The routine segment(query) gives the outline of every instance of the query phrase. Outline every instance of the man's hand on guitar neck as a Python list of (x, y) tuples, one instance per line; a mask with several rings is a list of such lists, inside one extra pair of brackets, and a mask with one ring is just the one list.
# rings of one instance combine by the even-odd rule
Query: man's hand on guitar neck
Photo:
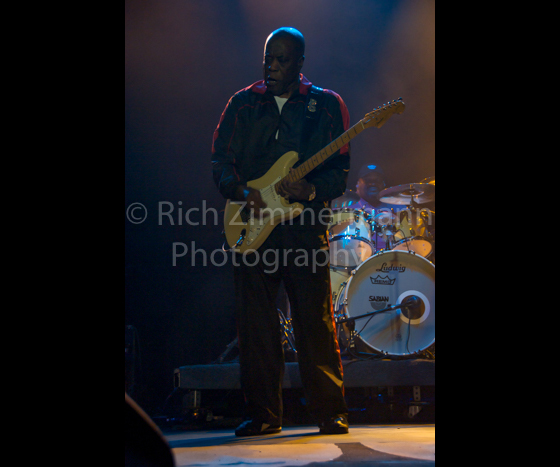
[(254, 212), (254, 217), (259, 218), (264, 218), (270, 215), (270, 213), (265, 211), (264, 212), (260, 211), (267, 208), (267, 204), (262, 199), (260, 191), (246, 186), (239, 186), (236, 192), (236, 196), (238, 200), (247, 202), (246, 209)]

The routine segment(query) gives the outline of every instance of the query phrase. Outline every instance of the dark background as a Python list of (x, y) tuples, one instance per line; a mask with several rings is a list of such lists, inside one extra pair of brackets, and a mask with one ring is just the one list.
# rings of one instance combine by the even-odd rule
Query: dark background
[[(408, 108), (403, 115), (393, 117), (383, 129), (369, 129), (353, 140), (349, 188), (355, 188), (359, 168), (367, 162), (384, 166), (392, 186), (420, 181), (435, 174), (435, 0), (290, 0), (274, 1), (252, 0), (125, 0), (125, 326), (134, 326), (141, 355), (141, 372), (136, 374), (135, 398), (150, 413), (158, 412), (173, 389), (173, 370), (180, 366), (215, 362), (235, 336), (231, 261), (222, 267), (212, 265), (210, 254), (223, 245), (221, 214), (225, 205), (212, 180), (211, 147), (213, 133), (229, 98), (236, 92), (261, 79), (263, 46), (270, 32), (282, 26), (296, 27), (306, 36), (307, 48), (303, 73), (313, 84), (339, 92), (349, 108), (352, 126), (374, 108), (402, 96)], [(190, 252), (173, 266), (173, 243), (183, 243), (190, 247), (193, 241), (199, 251), (193, 263)], [(134, 203), (143, 203), (149, 216), (142, 224), (132, 224), (127, 217), (127, 208)], [(167, 216), (158, 221), (159, 203), (172, 203), (174, 226)], [(199, 209), (190, 216), (191, 224), (206, 221), (206, 225), (179, 225), (179, 209), (184, 213), (193, 208)], [(211, 212), (204, 217), (203, 206), (221, 213), (217, 225)], [(208, 262), (204, 267), (202, 250), (207, 253)], [(222, 254), (214, 258), (222, 263)]]

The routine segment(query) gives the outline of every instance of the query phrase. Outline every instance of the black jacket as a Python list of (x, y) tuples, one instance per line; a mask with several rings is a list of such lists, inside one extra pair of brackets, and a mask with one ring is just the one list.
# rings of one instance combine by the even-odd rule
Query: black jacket
[[(290, 151), (297, 151), (301, 157), (296, 167), (319, 152), (348, 129), (350, 122), (348, 110), (341, 97), (332, 91), (316, 88), (302, 74), (300, 88), (285, 104), (281, 115), (275, 99), (268, 91), (263, 80), (233, 95), (228, 103), (214, 135), (212, 162), (215, 182), (224, 198), (234, 200), (237, 187), (262, 177), (282, 155)], [(318, 211), (330, 206), (330, 202), (345, 193), (350, 166), (350, 146), (346, 145), (323, 164), (307, 175), (306, 180), (316, 186), (317, 196), (313, 202), (302, 202), (304, 206)]]

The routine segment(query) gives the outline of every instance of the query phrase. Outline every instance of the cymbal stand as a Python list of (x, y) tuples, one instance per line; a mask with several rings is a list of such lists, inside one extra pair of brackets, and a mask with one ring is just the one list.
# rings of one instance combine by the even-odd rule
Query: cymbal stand
[[(288, 350), (292, 351), (297, 356), (297, 352), (293, 336), (293, 332), (292, 323), (291, 319), (287, 319), (283, 312), (279, 308), (278, 310), (282, 333), (282, 341), (288, 348)], [(238, 336), (234, 341), (229, 344), (224, 353), (220, 356), (216, 362), (218, 364), (223, 364), (227, 356), (238, 346), (239, 342)]]
[(280, 321), (282, 328), (282, 333), (283, 341), (289, 348), (292, 351), (297, 355), (297, 352), (293, 336), (293, 332), (292, 323), (291, 319), (287, 319), (282, 310), (278, 309), (278, 312), (280, 317)]
[(218, 359), (216, 363), (219, 364), (223, 364), (225, 359), (233, 349), (237, 346), (239, 341), (237, 336), (233, 342), (229, 344), (225, 351)]

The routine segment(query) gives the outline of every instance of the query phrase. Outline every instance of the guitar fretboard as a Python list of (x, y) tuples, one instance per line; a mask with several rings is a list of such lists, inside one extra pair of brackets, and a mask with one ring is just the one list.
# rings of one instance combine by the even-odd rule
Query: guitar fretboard
[(369, 114), (363, 119), (322, 150), (306, 161), (296, 169), (291, 170), (290, 173), (275, 185), (277, 191), (282, 183), (287, 179), (291, 184), (301, 180), (314, 169), (323, 163), (335, 153), (340, 150), (354, 138), (367, 128), (373, 126), (381, 128), (390, 117), (396, 113), (402, 114), (406, 108), (401, 98), (398, 100), (393, 101)]
[(278, 189), (281, 183), (287, 178), (291, 184), (301, 180), (317, 167), (346, 145), (353, 139), (366, 129), (362, 121), (360, 121), (346, 132), (326, 147), (309, 159), (296, 169), (294, 169), (282, 180), (276, 184), (276, 189)]

